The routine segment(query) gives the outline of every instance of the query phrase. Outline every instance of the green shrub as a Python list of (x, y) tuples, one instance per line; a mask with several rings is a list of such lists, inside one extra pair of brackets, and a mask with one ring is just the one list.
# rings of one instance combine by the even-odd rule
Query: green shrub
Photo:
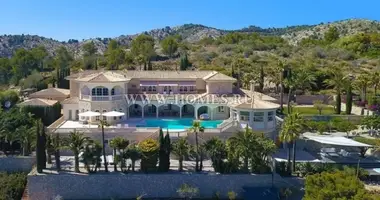
[(0, 172), (0, 200), (17, 200), (21, 199), (26, 183), (26, 177), (27, 177), (25, 173), (10, 173)]
[(139, 147), (141, 150), (142, 157), (141, 160), (141, 170), (144, 172), (153, 172), (157, 171), (158, 154), (159, 150), (159, 144), (156, 140), (152, 139), (147, 139), (139, 143)]

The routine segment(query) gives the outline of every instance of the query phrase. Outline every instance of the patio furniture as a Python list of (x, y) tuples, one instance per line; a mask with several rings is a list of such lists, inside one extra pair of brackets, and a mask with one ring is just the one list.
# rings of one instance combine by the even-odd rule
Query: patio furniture
[(341, 149), (339, 153), (341, 155), (345, 157), (351, 156), (349, 155), (351, 154), (343, 149)]

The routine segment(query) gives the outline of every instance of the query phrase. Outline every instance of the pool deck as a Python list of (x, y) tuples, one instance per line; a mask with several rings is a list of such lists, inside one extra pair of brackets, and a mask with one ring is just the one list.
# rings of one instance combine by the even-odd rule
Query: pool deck
[[(153, 118), (147, 118), (143, 119), (137, 118), (139, 119), (130, 119), (119, 122), (115, 122), (117, 123), (109, 125), (107, 128), (121, 128), (119, 129), (128, 128), (157, 128), (159, 127), (144, 126), (146, 125), (146, 121), (144, 120), (159, 120), (161, 119)], [(79, 121), (66, 120), (57, 128), (66, 129), (97, 129), (99, 125), (95, 124), (83, 124), (83, 122)], [(164, 131), (168, 130), (170, 132), (181, 132), (186, 131), (186, 128), (166, 129), (164, 127)], [(165, 120), (188, 120), (193, 118), (179, 118), (181, 119), (175, 118), (165, 118)]]

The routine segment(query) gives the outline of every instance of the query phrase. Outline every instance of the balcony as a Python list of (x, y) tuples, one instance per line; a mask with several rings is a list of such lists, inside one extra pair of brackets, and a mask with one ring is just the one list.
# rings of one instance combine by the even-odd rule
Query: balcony
[(81, 100), (94, 101), (110, 101), (123, 100), (123, 95), (119, 95), (103, 96), (97, 96), (85, 95), (81, 95)]

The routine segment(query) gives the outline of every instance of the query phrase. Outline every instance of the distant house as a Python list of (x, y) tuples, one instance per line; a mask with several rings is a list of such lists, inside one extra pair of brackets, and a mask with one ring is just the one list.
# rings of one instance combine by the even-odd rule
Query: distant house
[(55, 104), (59, 102), (56, 100), (43, 99), (39, 98), (33, 98), (35, 99), (30, 99), (18, 104), (18, 105), (22, 107), (23, 106), (34, 106), (47, 107), (55, 105)]
[(36, 98), (42, 99), (55, 100), (60, 102), (70, 97), (70, 91), (69, 89), (53, 88), (47, 88), (49, 89), (44, 89), (37, 92), (33, 93), (29, 95), (29, 98), (33, 99)]

